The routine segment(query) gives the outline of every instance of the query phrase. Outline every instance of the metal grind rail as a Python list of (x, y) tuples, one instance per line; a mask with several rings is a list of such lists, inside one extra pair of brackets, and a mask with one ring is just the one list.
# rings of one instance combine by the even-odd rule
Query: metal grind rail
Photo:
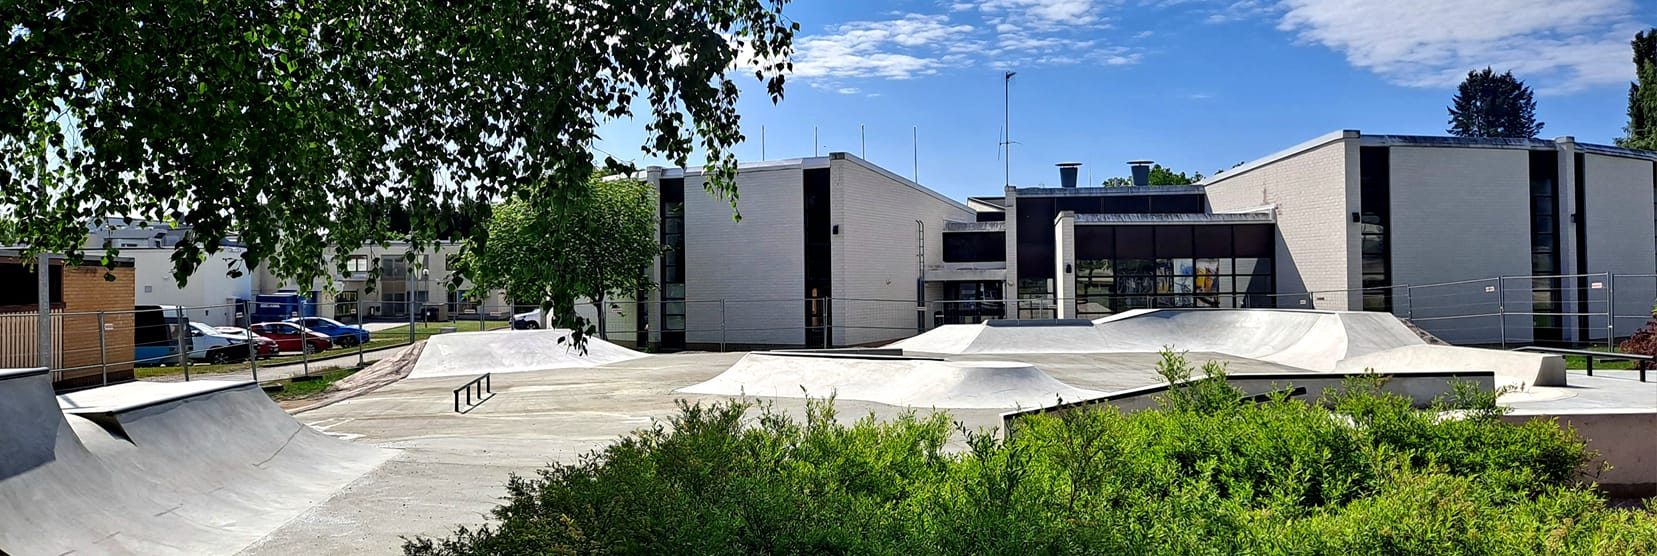
[[(1571, 349), (1536, 346), (1529, 346), (1514, 349), (1514, 351), (1521, 351), (1580, 356), (1586, 358), (1586, 374), (1594, 377), (1594, 363), (1597, 359), (1614, 360), (1623, 360), (1639, 362), (1650, 362), (1657, 358), (1647, 355), (1620, 353), (1611, 353), (1587, 350)], [(1643, 366), (1639, 370), (1640, 382), (1645, 383), (1647, 379), (1647, 372)]]
[[(454, 410), (458, 413), (468, 413), (473, 409), (494, 396), (491, 381), (491, 373), (486, 373), (453, 390), (454, 398)], [(465, 392), (465, 405), (461, 403), (461, 392)]]

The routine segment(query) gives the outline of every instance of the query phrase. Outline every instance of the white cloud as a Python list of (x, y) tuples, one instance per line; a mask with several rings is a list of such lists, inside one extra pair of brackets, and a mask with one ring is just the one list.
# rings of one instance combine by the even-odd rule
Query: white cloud
[(1629, 0), (1284, 0), (1275, 5), (1282, 15), (1277, 28), (1295, 33), (1302, 42), (1324, 46), (1343, 54), (1352, 66), (1370, 70), (1396, 83), (1415, 87), (1452, 87), (1470, 70), (1490, 66), (1499, 71), (1511, 70), (1542, 93), (1562, 93), (1599, 85), (1624, 83), (1633, 77), (1627, 43), (1643, 25), (1633, 17), (1635, 5)]
[(858, 79), (904, 80), (935, 74), (945, 69), (978, 65), (1016, 67), (1089, 63), (1114, 66), (1139, 62), (1140, 54), (1110, 44), (1099, 34), (1109, 28), (1102, 9), (1115, 2), (1092, 0), (980, 0), (947, 4), (948, 14), (895, 14), (892, 19), (849, 22), (828, 27), (823, 34), (802, 34), (795, 39), (794, 75), (814, 87), (854, 95), (859, 88), (844, 86), (843, 81)]

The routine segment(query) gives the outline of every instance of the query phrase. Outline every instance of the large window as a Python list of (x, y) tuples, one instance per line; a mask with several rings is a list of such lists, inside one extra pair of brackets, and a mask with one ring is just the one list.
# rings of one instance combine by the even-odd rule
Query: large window
[(1364, 289), (1362, 297), (1364, 311), (1391, 312), (1393, 307), (1390, 265), (1390, 150), (1386, 147), (1362, 147), (1360, 153), (1360, 224), (1362, 285)]
[[(1558, 217), (1558, 153), (1551, 151), (1530, 152), (1530, 193), (1532, 274), (1538, 276), (1560, 275), (1559, 242), (1560, 231)], [(1532, 285), (1533, 336), (1538, 343), (1559, 343), (1563, 338), (1563, 325), (1561, 299), (1563, 281), (1559, 278), (1535, 278)]]
[(685, 267), (686, 261), (684, 231), (685, 210), (684, 199), (684, 180), (680, 178), (663, 179), (660, 184), (660, 198), (662, 218), (662, 241), (667, 250), (661, 258), (661, 313), (662, 317), (661, 336), (663, 348), (682, 348), (685, 344)]
[(1274, 238), (1272, 225), (1195, 225), (1077, 226), (1076, 273), (1079, 317), (1094, 317), (1137, 308), (1203, 308), (1272, 307)]

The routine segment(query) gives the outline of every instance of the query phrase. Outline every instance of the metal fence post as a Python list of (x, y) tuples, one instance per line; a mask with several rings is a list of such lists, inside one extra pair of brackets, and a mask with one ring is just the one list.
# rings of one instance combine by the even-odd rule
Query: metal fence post
[(108, 385), (108, 360), (105, 324), (106, 320), (104, 311), (99, 311), (97, 315), (98, 319), (99, 342), (100, 356), (100, 366), (102, 378), (102, 384)]
[(246, 339), (249, 345), (250, 369), (252, 375), (252, 379), (256, 384), (258, 381), (258, 370), (259, 360), (258, 345), (256, 339), (256, 335), (252, 329), (253, 321), (253, 311), (255, 306), (253, 301), (246, 301), (243, 306), (243, 310), (245, 321)]
[[(354, 302), (356, 311), (356, 321), (358, 327), (371, 337), (373, 336), (367, 333), (366, 324), (363, 319), (361, 292), (358, 293)], [(356, 345), (359, 358), (358, 365), (359, 367), (365, 364), (364, 353), (364, 341), (359, 337)]]
[(720, 352), (725, 352), (727, 348), (726, 303), (726, 299), (720, 298)]
[(1498, 276), (1496, 290), (1498, 294), (1498, 314), (1501, 342), (1502, 349), (1507, 349), (1508, 345), (1508, 337), (1506, 329), (1505, 296), (1505, 292), (1506, 276)]
[(1615, 317), (1616, 319), (1615, 292), (1615, 274), (1606, 273), (1607, 308), (1606, 312), (1607, 316), (1607, 342), (1608, 352), (1616, 354)]
[(302, 360), (302, 367), (304, 376), (310, 377), (309, 360), (309, 356), (311, 348), (310, 330), (305, 326), (302, 317), (296, 324), (301, 331), (300, 338), (300, 348)]
[(182, 306), (175, 307), (175, 313), (177, 320), (176, 329), (178, 337), (177, 342), (180, 350), (178, 363), (182, 370), (186, 383), (190, 380), (189, 360), (190, 344), (189, 346), (190, 335), (187, 316)]
[(416, 320), (415, 316), (412, 283), (411, 279), (409, 291), (406, 295), (406, 310), (409, 319), (408, 336), (408, 340), (410, 344), (415, 343), (415, 334)]

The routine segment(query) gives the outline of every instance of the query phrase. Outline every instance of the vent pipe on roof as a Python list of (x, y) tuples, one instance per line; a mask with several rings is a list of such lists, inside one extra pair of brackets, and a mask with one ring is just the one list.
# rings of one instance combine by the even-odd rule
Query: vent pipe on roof
[(1128, 162), (1131, 168), (1132, 182), (1134, 186), (1145, 186), (1149, 185), (1149, 180), (1150, 170), (1153, 162), (1149, 160), (1138, 160)]
[(1073, 188), (1077, 187), (1077, 183), (1080, 163), (1067, 162), (1057, 164), (1060, 174), (1062, 188)]

